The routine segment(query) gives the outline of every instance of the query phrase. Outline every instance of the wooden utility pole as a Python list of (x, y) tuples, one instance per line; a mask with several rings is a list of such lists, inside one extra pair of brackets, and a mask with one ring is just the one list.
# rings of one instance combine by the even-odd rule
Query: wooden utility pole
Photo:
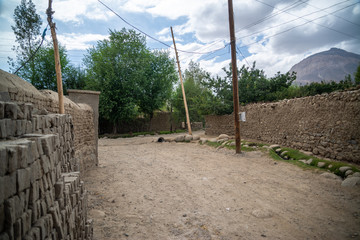
[(176, 56), (177, 62), (179, 73), (180, 80), (181, 84), (183, 97), (185, 110), (186, 114), (187, 123), (188, 127), (188, 132), (191, 136), (192, 135), (191, 126), (188, 110), (186, 98), (185, 93), (182, 77), (180, 66), (179, 58), (178, 57), (178, 53), (177, 51), (172, 27), (171, 28), (171, 32), (173, 40), (174, 47)]
[(49, 3), (48, 8), (46, 12), (48, 17), (47, 18), (48, 23), (50, 27), (53, 41), (54, 53), (55, 63), (55, 67), (57, 80), (57, 84), (59, 103), (59, 112), (60, 114), (64, 114), (65, 112), (64, 108), (63, 91), (62, 81), (61, 66), (59, 52), (58, 43), (55, 30), (56, 26), (52, 21), (52, 15), (55, 11), (52, 11), (52, 0), (49, 0)]
[(236, 149), (236, 153), (241, 153), (241, 144), (240, 131), (239, 110), (239, 103), (238, 84), (236, 54), (236, 41), (234, 29), (234, 24), (233, 5), (232, 0), (228, 0), (229, 22), (230, 33), (231, 53), (232, 69), (233, 97), (234, 113), (235, 129)]

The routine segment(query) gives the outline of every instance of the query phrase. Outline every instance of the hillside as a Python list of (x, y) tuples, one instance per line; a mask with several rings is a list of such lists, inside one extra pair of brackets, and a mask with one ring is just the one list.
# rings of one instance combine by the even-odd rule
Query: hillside
[(306, 58), (293, 66), (290, 70), (290, 72), (294, 71), (297, 72), (297, 79), (295, 82), (302, 85), (313, 82), (330, 81), (332, 80), (338, 82), (344, 79), (346, 75), (351, 74), (353, 78), (357, 68), (360, 63), (360, 55), (348, 52), (341, 49), (335, 48), (331, 48), (330, 50), (314, 54)]

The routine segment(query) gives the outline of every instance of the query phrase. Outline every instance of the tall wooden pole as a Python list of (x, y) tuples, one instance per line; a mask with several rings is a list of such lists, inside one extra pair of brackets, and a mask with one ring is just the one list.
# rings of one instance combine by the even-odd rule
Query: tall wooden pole
[(173, 40), (174, 47), (176, 56), (177, 62), (179, 73), (180, 80), (182, 89), (182, 93), (183, 97), (185, 110), (186, 114), (187, 123), (188, 127), (188, 132), (191, 136), (192, 135), (191, 126), (188, 110), (186, 98), (185, 93), (183, 82), (181, 71), (180, 64), (178, 57), (178, 53), (177, 51), (172, 27), (171, 28), (171, 32)]
[(239, 110), (239, 104), (238, 83), (237, 71), (236, 52), (236, 41), (234, 29), (234, 24), (233, 5), (232, 0), (228, 0), (229, 21), (231, 50), (232, 71), (233, 95), (234, 114), (235, 128), (236, 149), (236, 153), (241, 153), (241, 144), (240, 131)]
[(49, 0), (49, 3), (48, 8), (46, 12), (48, 17), (47, 18), (48, 23), (50, 27), (53, 41), (54, 53), (55, 63), (55, 67), (57, 80), (57, 84), (59, 103), (59, 111), (60, 115), (65, 113), (63, 95), (62, 77), (61, 70), (61, 66), (59, 52), (58, 43), (55, 30), (56, 26), (52, 21), (52, 14), (54, 13), (52, 10), (52, 0)]

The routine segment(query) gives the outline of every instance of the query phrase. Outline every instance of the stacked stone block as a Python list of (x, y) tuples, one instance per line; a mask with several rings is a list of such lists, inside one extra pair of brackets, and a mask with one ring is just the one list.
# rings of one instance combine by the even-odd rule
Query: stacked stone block
[(45, 115), (32, 115), (32, 104), (19, 104), (11, 102), (0, 102), (0, 125), (2, 134), (0, 138), (0, 239), (83, 239), (92, 239), (92, 223), (86, 219), (86, 192), (84, 188), (84, 184), (80, 179), (79, 172), (72, 172), (78, 169), (78, 164), (74, 157), (75, 153), (73, 146), (73, 128), (71, 116), (55, 114)]

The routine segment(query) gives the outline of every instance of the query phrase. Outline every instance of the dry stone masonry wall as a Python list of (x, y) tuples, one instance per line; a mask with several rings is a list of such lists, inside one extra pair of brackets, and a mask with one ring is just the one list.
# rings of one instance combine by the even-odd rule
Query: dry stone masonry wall
[(73, 120), (70, 115), (58, 114), (38, 115), (31, 104), (26, 103), (0, 102), (0, 240), (11, 239), (92, 239), (92, 220), (87, 220), (86, 199), (86, 192), (78, 172), (79, 164), (75, 157)]
[[(77, 104), (64, 97), (65, 113), (71, 115), (73, 124), (75, 156), (79, 161), (81, 173), (84, 174), (86, 170), (98, 164), (96, 152), (96, 140), (94, 137), (95, 133), (94, 118), (94, 113), (92, 108), (86, 104)], [(58, 113), (58, 96), (55, 92), (48, 90), (37, 91), (31, 84), (16, 76), (0, 70), (0, 93), (5, 93), (9, 95), (9, 100), (19, 103), (32, 104), (33, 107), (39, 114)]]
[[(252, 104), (240, 108), (240, 111), (246, 111), (246, 122), (241, 122), (241, 137), (245, 138), (254, 139), (277, 144), (311, 152), (319, 156), (356, 163), (360, 164), (360, 89), (348, 91), (336, 92), (308, 97), (281, 101), (272, 103)], [(217, 135), (222, 133), (234, 135), (234, 119), (233, 115), (226, 115), (222, 116), (206, 116), (206, 134), (211, 135)]]

